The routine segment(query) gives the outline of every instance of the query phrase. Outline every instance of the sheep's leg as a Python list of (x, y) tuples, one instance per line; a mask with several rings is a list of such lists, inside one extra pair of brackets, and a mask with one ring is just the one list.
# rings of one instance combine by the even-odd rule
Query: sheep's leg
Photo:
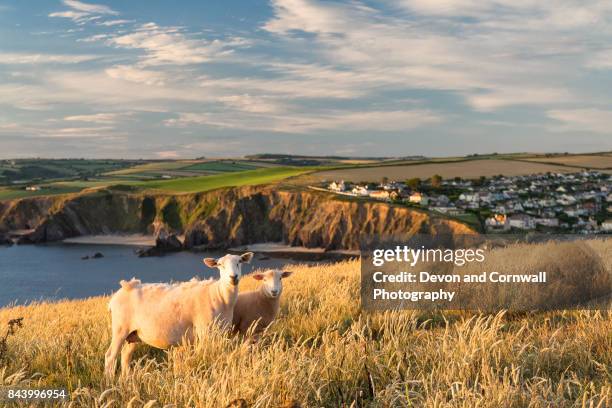
[(131, 357), (136, 347), (137, 343), (127, 342), (123, 347), (121, 351), (121, 376), (125, 376), (129, 373), (130, 369), (129, 365), (131, 360)]
[(122, 334), (114, 333), (112, 338), (111, 343), (105, 355), (105, 372), (107, 377), (110, 378), (114, 377), (114, 373), (116, 368), (116, 363), (117, 357), (127, 337), (128, 333)]

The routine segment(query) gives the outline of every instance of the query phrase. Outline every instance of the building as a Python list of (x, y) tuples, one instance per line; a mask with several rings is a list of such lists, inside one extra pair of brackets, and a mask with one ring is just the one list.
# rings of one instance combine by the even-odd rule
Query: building
[(485, 225), (487, 229), (492, 230), (508, 230), (510, 227), (509, 223), (508, 218), (505, 214), (495, 214), (494, 216), (490, 217), (485, 220)]
[(556, 218), (539, 218), (535, 220), (535, 224), (549, 227), (559, 227), (559, 220)]
[(456, 207), (452, 206), (436, 206), (434, 207), (430, 207), (430, 209), (450, 216), (456, 216), (464, 214), (464, 212)]
[(519, 214), (508, 217), (508, 222), (510, 227), (525, 230), (535, 229), (535, 223), (533, 218), (527, 215), (523, 214)]
[(328, 187), (329, 190), (337, 192), (342, 192), (346, 191), (346, 185), (344, 181), (337, 182), (333, 181)]
[(390, 191), (382, 190), (378, 190), (370, 192), (369, 197), (380, 200), (384, 200), (389, 201), (391, 198), (391, 193)]
[(356, 186), (352, 189), (352, 193), (355, 195), (359, 196), (366, 197), (370, 196), (371, 191), (366, 187), (364, 186)]
[(423, 205), (428, 205), (429, 199), (427, 196), (419, 192), (414, 192), (416, 193), (411, 194), (409, 198), (409, 202), (418, 204)]

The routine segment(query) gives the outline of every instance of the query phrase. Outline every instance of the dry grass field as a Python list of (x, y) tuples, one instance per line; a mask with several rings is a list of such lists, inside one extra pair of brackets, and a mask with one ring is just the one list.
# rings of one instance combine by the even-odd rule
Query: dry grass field
[(342, 180), (354, 182), (367, 181), (379, 181), (385, 176), (393, 180), (404, 180), (417, 177), (422, 179), (426, 179), (438, 174), (445, 178), (453, 178), (458, 176), (464, 178), (477, 178), (481, 176), (488, 177), (501, 174), (506, 176), (525, 175), (535, 173), (556, 172), (571, 172), (577, 169), (549, 164), (531, 163), (507, 160), (491, 159), (456, 162), (387, 166), (342, 169), (318, 172), (311, 175), (319, 180)]
[[(286, 280), (281, 307), (281, 318), (257, 344), (211, 330), (208, 340), (192, 345), (183, 345), (166, 352), (140, 347), (132, 375), (107, 384), (103, 378), (104, 353), (110, 341), (109, 318), (104, 297), (0, 309), (0, 339), (9, 319), (23, 317), (23, 327), (8, 339), (6, 352), (0, 358), (0, 385), (39, 387), (68, 387), (72, 399), (57, 405), (75, 407), (412, 407), (612, 407), (612, 321), (608, 311), (572, 311), (514, 315), (507, 314), (477, 315), (466, 313), (429, 313), (412, 311), (365, 314), (359, 307), (359, 262), (349, 261), (326, 266), (296, 266), (292, 277)], [(611, 264), (610, 245), (608, 241), (592, 245)], [(253, 287), (256, 283), (246, 276), (241, 283), (241, 290)]]
[(544, 163), (559, 164), (600, 169), (612, 169), (612, 156), (608, 155), (573, 155), (569, 156), (564, 156), (548, 157), (525, 159), (531, 161)]

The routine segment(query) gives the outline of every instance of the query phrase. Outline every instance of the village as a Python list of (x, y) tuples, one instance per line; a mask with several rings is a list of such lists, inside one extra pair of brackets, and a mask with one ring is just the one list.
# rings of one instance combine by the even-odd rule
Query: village
[(378, 200), (414, 207), (461, 219), (467, 215), (475, 216), (482, 230), (490, 233), (531, 231), (586, 234), (612, 233), (612, 177), (604, 172), (586, 171), (572, 173), (550, 173), (508, 177), (501, 175), (489, 178), (482, 177), (472, 180), (458, 178), (443, 179), (438, 174), (427, 180), (411, 179), (402, 182), (388, 180), (385, 176), (380, 183), (350, 183), (342, 181), (335, 181), (313, 188), (347, 196)]

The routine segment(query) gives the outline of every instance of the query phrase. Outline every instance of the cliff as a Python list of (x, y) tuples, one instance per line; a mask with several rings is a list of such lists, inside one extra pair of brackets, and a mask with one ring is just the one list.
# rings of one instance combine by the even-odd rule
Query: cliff
[(318, 192), (279, 190), (272, 187), (241, 187), (194, 194), (172, 195), (136, 194), (123, 191), (103, 190), (67, 197), (23, 199), (0, 204), (0, 232), (18, 229), (34, 229), (20, 239), (22, 243), (34, 243), (60, 240), (81, 235), (121, 233), (157, 233), (161, 231), (184, 235), (184, 248), (224, 248), (260, 242), (281, 241), (294, 246), (321, 247), (328, 249), (358, 249), (363, 242), (381, 236), (402, 239), (417, 233), (465, 234), (474, 232), (467, 226), (452, 220), (431, 216), (426, 213), (384, 203), (338, 200), (328, 194)]

